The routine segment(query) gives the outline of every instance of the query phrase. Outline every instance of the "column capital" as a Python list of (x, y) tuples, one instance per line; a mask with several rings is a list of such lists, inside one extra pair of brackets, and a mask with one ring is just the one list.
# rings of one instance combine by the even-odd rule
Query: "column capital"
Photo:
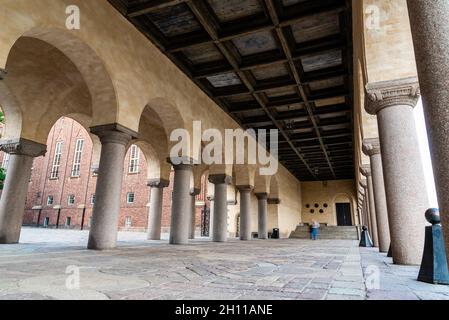
[(4, 69), (0, 68), (0, 80), (3, 80), (5, 77), (7, 73), (8, 72)]
[(263, 192), (261, 193), (257, 193), (255, 194), (258, 200), (266, 200), (268, 197), (268, 193)]
[(376, 115), (381, 110), (388, 107), (400, 105), (407, 105), (413, 108), (415, 107), (420, 96), (420, 91), (418, 79), (414, 77), (371, 83), (366, 84), (365, 110), (372, 115)]
[(281, 200), (278, 198), (268, 198), (267, 201), (268, 204), (272, 204), (277, 205), (281, 203)]
[(192, 167), (194, 166), (194, 162), (193, 158), (187, 157), (169, 157), (165, 160), (167, 160), (167, 163), (171, 164), (173, 167), (185, 165), (188, 165)]
[(45, 155), (47, 150), (47, 146), (33, 141), (21, 138), (16, 138), (18, 139), (2, 140), (0, 143), (0, 150), (9, 154), (22, 155), (34, 157), (37, 157)]
[(165, 188), (169, 186), (170, 182), (169, 180), (163, 179), (149, 179), (147, 183), (147, 186), (154, 188)]
[(100, 138), (101, 143), (116, 143), (126, 145), (133, 139), (138, 138), (138, 133), (117, 123), (112, 123), (114, 124), (110, 124), (95, 126), (90, 128), (90, 132), (96, 135)]
[(371, 169), (370, 165), (366, 165), (368, 164), (360, 166), (360, 171), (363, 176), (367, 177), (371, 176), (372, 172), (371, 174)]
[(237, 188), (239, 192), (250, 192), (252, 191), (254, 187), (250, 185), (239, 185), (235, 187)]
[(191, 188), (190, 193), (191, 196), (197, 196), (201, 193), (201, 189), (199, 188)]
[(232, 177), (228, 175), (224, 174), (216, 174), (212, 175), (209, 175), (209, 182), (211, 182), (213, 184), (231, 184), (232, 182)]
[(364, 139), (362, 149), (365, 155), (370, 156), (370, 157), (374, 155), (379, 154), (381, 153), (380, 144), (379, 138), (370, 138), (368, 139)]

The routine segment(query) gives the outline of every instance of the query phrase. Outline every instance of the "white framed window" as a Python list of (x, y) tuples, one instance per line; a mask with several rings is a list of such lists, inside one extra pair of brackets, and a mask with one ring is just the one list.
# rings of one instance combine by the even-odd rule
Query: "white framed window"
[(92, 205), (95, 204), (96, 199), (96, 195), (94, 194), (92, 194), (91, 197), (91, 203)]
[(71, 217), (67, 217), (66, 219), (66, 223), (64, 224), (68, 227), (71, 226)]
[(133, 192), (129, 192), (127, 195), (127, 203), (130, 204), (134, 203), (135, 199), (135, 194)]
[(5, 170), (7, 170), (9, 163), (10, 155), (11, 154), (3, 152), (3, 157), (1, 167), (2, 168)]
[(140, 153), (139, 149), (136, 145), (132, 145), (131, 147), (130, 160), (129, 169), (129, 173), (138, 173), (139, 171), (139, 167)]
[(84, 139), (77, 139), (76, 141), (74, 157), (71, 174), (71, 177), (78, 177), (80, 176), (81, 166), (81, 162), (84, 145)]
[(54, 201), (54, 197), (51, 195), (50, 194), (47, 198), (47, 206), (49, 206), (53, 205)]
[(125, 221), (125, 226), (126, 228), (130, 228), (132, 225), (132, 220), (131, 216), (126, 216)]
[(68, 205), (70, 206), (75, 204), (75, 195), (72, 194), (68, 196)]
[(59, 172), (61, 161), (62, 153), (62, 149), (63, 143), (64, 142), (60, 141), (56, 143), (55, 152), (52, 168), (51, 173), (51, 179), (58, 179), (59, 177)]

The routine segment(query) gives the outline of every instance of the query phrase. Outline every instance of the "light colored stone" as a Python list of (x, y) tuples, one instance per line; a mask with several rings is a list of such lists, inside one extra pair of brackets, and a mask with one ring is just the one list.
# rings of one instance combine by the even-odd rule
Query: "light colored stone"
[(128, 129), (116, 124), (111, 124), (92, 128), (91, 132), (99, 137), (102, 145), (98, 176), (95, 195), (96, 199), (93, 210), (92, 221), (89, 235), (88, 246), (89, 249), (102, 250), (111, 249), (116, 247), (119, 214), (120, 210), (120, 199), (124, 164), (124, 160), (126, 153), (126, 147), (129, 141), (137, 134)]
[(390, 232), (388, 220), (388, 215), (383, 171), (379, 138), (372, 139), (366, 139), (363, 143), (363, 152), (370, 157), (370, 161), (372, 176), (373, 191), (374, 198), (377, 222), (379, 249), (380, 252), (388, 252), (391, 241), (390, 236)]
[(149, 211), (148, 228), (147, 236), (148, 240), (160, 240), (161, 238), (162, 209), (163, 201), (163, 191), (165, 187), (168, 187), (170, 181), (164, 180), (158, 180), (149, 181), (148, 186), (152, 187), (151, 188), (151, 194)]
[(33, 158), (45, 154), (46, 150), (46, 146), (35, 142), (23, 139), (14, 139), (16, 140), (4, 141), (1, 144), (1, 150), (10, 154), (9, 166), (0, 201), (0, 243), (5, 244), (13, 244), (19, 241), (23, 218), (23, 213), (25, 208), (25, 204), (31, 173)]
[(423, 104), (427, 127), (438, 200), (446, 246), (447, 257), (449, 262), (449, 195), (447, 191), (449, 187), (449, 172), (448, 168), (449, 154), (448, 134), (449, 130), (449, 112), (447, 106), (449, 99), (448, 87), (449, 83), (448, 77), (449, 69), (449, 26), (448, 22), (449, 8), (449, 1), (441, 0), (428, 1), (422, 0), (408, 0), (409, 15), (410, 19), (420, 84), (423, 97)]
[(175, 171), (172, 200), (172, 205), (170, 229), (170, 244), (186, 244), (188, 243), (191, 215), (191, 207), (190, 184), (192, 176), (192, 164), (180, 164), (173, 167)]
[(377, 115), (386, 193), (393, 255), (394, 262), (398, 264), (420, 264), (424, 245), (424, 232), (426, 224), (424, 214), (429, 206), (421, 157), (418, 146), (419, 145), (413, 111), (419, 97), (419, 86), (416, 78), (408, 78), (395, 81), (388, 81), (366, 85), (367, 93), (366, 111)]

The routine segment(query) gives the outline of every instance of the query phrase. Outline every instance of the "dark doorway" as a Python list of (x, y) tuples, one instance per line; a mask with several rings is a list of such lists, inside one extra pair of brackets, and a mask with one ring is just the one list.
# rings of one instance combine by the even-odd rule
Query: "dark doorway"
[(336, 203), (337, 222), (338, 226), (352, 226), (351, 208), (350, 203)]
[(201, 236), (204, 237), (208, 237), (210, 232), (209, 233), (210, 223), (210, 209), (206, 206), (208, 205), (204, 205), (204, 206), (201, 213)]
[(236, 224), (236, 237), (240, 237), (240, 214), (238, 214)]

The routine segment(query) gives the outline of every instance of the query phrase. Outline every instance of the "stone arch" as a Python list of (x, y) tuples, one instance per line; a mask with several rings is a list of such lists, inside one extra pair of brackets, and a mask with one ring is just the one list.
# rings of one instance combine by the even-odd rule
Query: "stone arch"
[(256, 166), (254, 165), (234, 165), (234, 172), (235, 182), (236, 186), (250, 186), (254, 187), (255, 183), (255, 176)]
[[(139, 133), (146, 135), (153, 135), (153, 131), (156, 127), (159, 131), (159, 137), (162, 138), (160, 134), (163, 132), (165, 136), (163, 140), (166, 149), (164, 152), (166, 159), (170, 156), (170, 148), (175, 145), (178, 141), (170, 142), (170, 137), (173, 131), (177, 129), (186, 129), (190, 134), (192, 130), (188, 130), (185, 125), (184, 119), (176, 106), (164, 98), (158, 97), (150, 100), (143, 109), (140, 119)], [(189, 144), (190, 148), (188, 157), (192, 157), (191, 140), (190, 138)], [(145, 124), (141, 122), (145, 120)], [(152, 140), (155, 140), (153, 136)]]
[(82, 76), (91, 94), (92, 102), (92, 126), (113, 123), (117, 120), (118, 104), (115, 88), (106, 66), (101, 59), (91, 47), (82, 40), (66, 30), (54, 27), (37, 27), (26, 32), (23, 36), (39, 39), (55, 47), (67, 56), (75, 65)]
[(2, 92), (8, 92), (3, 96), (2, 104), (8, 117), (7, 124), (7, 137), (20, 137), (42, 143), (46, 143), (46, 138), (53, 124), (62, 116), (81, 115), (90, 119), (89, 121), (82, 121), (90, 126), (115, 122), (118, 107), (112, 82), (103, 64), (94, 51), (79, 39), (66, 31), (55, 28), (35, 28), (20, 36), (10, 50), (6, 64), (8, 74), (2, 82)]
[(231, 164), (214, 164), (209, 166), (209, 175), (214, 175), (225, 174), (228, 176), (232, 177), (233, 175), (233, 167), (235, 167)]
[(164, 127), (162, 126), (163, 122), (157, 113), (151, 107), (146, 107), (141, 115), (139, 123), (139, 137), (137, 140), (133, 140), (132, 143), (138, 145), (144, 153), (147, 160), (148, 169), (147, 167), (148, 179), (161, 179), (170, 180), (170, 175), (171, 167), (167, 161), (169, 154), (167, 133)]
[(254, 193), (264, 193), (269, 194), (270, 192), (270, 184), (271, 176), (264, 175), (260, 175), (259, 170), (256, 170), (255, 177), (254, 181), (255, 181), (254, 189)]
[(273, 175), (270, 180), (270, 186), (269, 199), (275, 199), (279, 200), (279, 188), (278, 177), (277, 179), (276, 175)]
[(5, 121), (4, 122), (4, 127), (2, 137), (4, 139), (12, 139), (18, 137), (20, 137), (22, 129), (22, 113), (18, 101), (8, 88), (3, 81), (0, 81), (0, 98), (1, 96), (0, 106), (4, 114)]
[(192, 174), (193, 180), (193, 188), (198, 189), (202, 191), (202, 180), (205, 174), (208, 172), (209, 168), (207, 165), (198, 165), (193, 168), (193, 176)]

